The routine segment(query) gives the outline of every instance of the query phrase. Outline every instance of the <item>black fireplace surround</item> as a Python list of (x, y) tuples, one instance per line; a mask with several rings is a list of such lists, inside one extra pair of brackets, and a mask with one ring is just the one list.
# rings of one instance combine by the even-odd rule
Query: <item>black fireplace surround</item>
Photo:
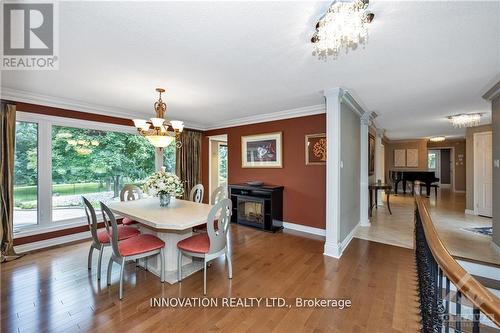
[(233, 212), (231, 220), (234, 223), (250, 226), (273, 232), (282, 229), (283, 211), (283, 186), (266, 185), (258, 186), (252, 186), (245, 184), (234, 184), (229, 185), (230, 193), (230, 197), (232, 201)]

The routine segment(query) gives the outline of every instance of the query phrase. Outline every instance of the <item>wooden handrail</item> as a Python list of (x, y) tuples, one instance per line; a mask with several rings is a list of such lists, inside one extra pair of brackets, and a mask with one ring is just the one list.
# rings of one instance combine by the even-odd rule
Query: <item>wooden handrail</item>
[(432, 221), (427, 206), (422, 198), (416, 194), (415, 199), (427, 243), (436, 261), (441, 268), (443, 272), (462, 294), (466, 296), (469, 301), (498, 326), (500, 326), (500, 299), (481, 284), (474, 277), (461, 267), (458, 263), (450, 254), (439, 237)]

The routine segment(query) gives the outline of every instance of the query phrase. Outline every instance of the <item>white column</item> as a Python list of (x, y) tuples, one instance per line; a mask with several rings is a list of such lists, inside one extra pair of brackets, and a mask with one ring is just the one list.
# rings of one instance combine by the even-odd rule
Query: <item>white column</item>
[(333, 89), (325, 90), (324, 94), (326, 99), (326, 132), (328, 148), (328, 156), (326, 166), (326, 233), (324, 251), (324, 255), (339, 258), (341, 254), (341, 248), (339, 243), (340, 223), (340, 182), (341, 152), (340, 147), (341, 143), (340, 108), (340, 98), (342, 91), (339, 87)]
[(370, 226), (370, 222), (368, 217), (369, 197), (368, 189), (369, 181), (368, 176), (369, 172), (368, 167), (368, 138), (370, 119), (371, 112), (366, 112), (361, 116), (360, 127), (360, 164), (361, 162), (360, 169), (360, 222), (359, 220), (361, 226)]
[[(375, 183), (379, 180), (384, 181), (383, 160), (385, 158), (382, 154), (382, 138), (384, 134), (385, 130), (381, 129), (377, 129), (375, 140)], [(384, 191), (379, 191), (377, 205), (382, 206), (383, 205), (382, 198)]]

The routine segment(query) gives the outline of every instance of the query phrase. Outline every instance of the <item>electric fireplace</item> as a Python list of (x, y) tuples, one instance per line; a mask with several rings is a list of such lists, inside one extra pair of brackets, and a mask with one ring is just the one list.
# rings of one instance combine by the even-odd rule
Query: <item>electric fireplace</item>
[(232, 222), (235, 223), (254, 227), (273, 232), (282, 228), (283, 202), (283, 187), (266, 185), (258, 186), (252, 186), (244, 184), (234, 184), (229, 186), (230, 190), (230, 196), (233, 203), (233, 207)]

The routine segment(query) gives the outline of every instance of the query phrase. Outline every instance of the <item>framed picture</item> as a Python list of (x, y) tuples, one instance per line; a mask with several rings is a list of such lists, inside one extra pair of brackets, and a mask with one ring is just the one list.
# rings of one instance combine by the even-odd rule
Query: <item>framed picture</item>
[(326, 133), (321, 133), (319, 134), (310, 134), (305, 136), (305, 151), (306, 165), (322, 165), (326, 164), (327, 154), (327, 148)]
[(368, 143), (368, 166), (369, 174), (370, 176), (374, 174), (375, 170), (375, 137), (371, 134), (369, 134)]
[(394, 149), (394, 167), (405, 167), (406, 165), (406, 149)]
[(409, 167), (418, 167), (418, 160), (419, 150), (417, 149), (407, 149), (406, 152), (406, 166)]
[(274, 133), (270, 133), (247, 136), (241, 136), (242, 152), (242, 168), (283, 168), (282, 159), (282, 132), (276, 132)]

